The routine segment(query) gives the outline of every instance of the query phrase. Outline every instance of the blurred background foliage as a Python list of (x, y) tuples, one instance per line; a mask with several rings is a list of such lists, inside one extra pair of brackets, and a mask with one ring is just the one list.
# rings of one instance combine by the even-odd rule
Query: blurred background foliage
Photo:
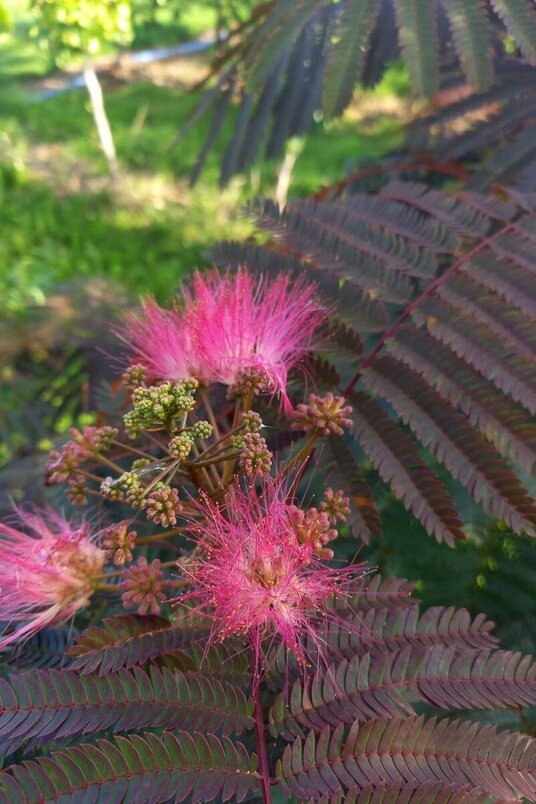
[[(253, 230), (239, 210), (252, 196), (277, 196), (282, 163), (260, 162), (221, 190), (218, 180), (223, 145), (210, 152), (206, 169), (194, 188), (188, 178), (206, 134), (206, 119), (196, 123), (187, 138), (174, 142), (180, 128), (201, 97), (193, 88), (207, 74), (209, 55), (203, 45), (246, 19), (254, 0), (183, 2), (179, 0), (134, 0), (132, 5), (102, 2), (103, 14), (96, 33), (92, 14), (77, 22), (78, 35), (73, 37), (68, 10), (85, 6), (65, 0), (61, 27), (51, 24), (51, 9), (63, 6), (61, 1), (0, 0), (0, 293), (2, 297), (0, 375), (2, 402), (0, 410), (0, 505), (13, 499), (43, 500), (42, 469), (45, 454), (70, 426), (98, 421), (102, 411), (114, 406), (114, 375), (119, 365), (117, 344), (108, 327), (141, 295), (154, 294), (161, 302), (169, 298), (188, 271), (207, 265), (210, 246), (223, 238), (245, 239)], [(427, 605), (454, 604), (488, 612), (497, 622), (506, 647), (534, 650), (536, 547), (471, 512), (470, 537), (455, 550), (436, 544), (386, 491), (381, 509), (385, 524), (385, 538), (359, 553), (387, 573), (411, 578)], [(414, 104), (405, 70), (395, 62), (375, 91), (359, 91), (341, 119), (327, 123), (320, 118), (311, 132), (289, 146), (293, 156), (288, 197), (308, 195), (364, 165), (373, 164), (402, 147), (404, 125)], [(89, 109), (88, 94), (78, 80), (85, 53), (96, 58), (118, 157), (119, 175), (110, 179)], [(156, 61), (133, 60), (130, 53), (178, 46), (198, 42), (197, 53), (175, 53)], [(341, 556), (354, 555), (350, 538), (340, 544)], [(379, 486), (371, 468), (368, 481)]]

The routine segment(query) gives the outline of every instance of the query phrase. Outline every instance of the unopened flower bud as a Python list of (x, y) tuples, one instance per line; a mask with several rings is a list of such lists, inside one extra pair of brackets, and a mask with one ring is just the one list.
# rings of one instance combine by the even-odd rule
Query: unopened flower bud
[(246, 433), (243, 438), (244, 445), (240, 455), (239, 464), (242, 470), (251, 477), (262, 476), (270, 471), (272, 464), (272, 454), (268, 448), (266, 440), (257, 433)]
[(90, 453), (98, 453), (110, 449), (113, 441), (117, 436), (119, 431), (115, 428), (108, 426), (97, 427), (91, 426), (85, 426), (81, 432), (75, 428), (71, 428), (69, 431), (74, 441)]
[(257, 432), (261, 429), (262, 425), (262, 420), (260, 414), (252, 410), (250, 410), (243, 413), (242, 418), (242, 423), (244, 426), (245, 431), (250, 433)]
[(306, 548), (310, 553), (324, 559), (331, 559), (334, 555), (333, 551), (324, 545), (338, 537), (337, 530), (330, 528), (329, 516), (324, 512), (320, 512), (315, 508), (311, 508), (305, 511), (291, 504), (289, 511), (291, 526), (295, 533), (298, 543)]
[(100, 492), (103, 497), (112, 501), (122, 501), (125, 497), (119, 481), (108, 475), (100, 484)]
[(148, 519), (164, 527), (175, 526), (177, 522), (177, 516), (183, 509), (177, 489), (173, 488), (166, 484), (160, 483), (147, 497), (144, 504)]
[(122, 376), (123, 381), (127, 388), (134, 389), (144, 384), (147, 376), (147, 368), (141, 364), (134, 364), (127, 369)]
[(324, 493), (324, 501), (320, 504), (319, 509), (327, 514), (331, 523), (335, 525), (338, 521), (346, 523), (351, 511), (349, 498), (345, 496), (343, 490), (334, 491), (330, 486)]
[(192, 435), (197, 438), (206, 439), (212, 436), (214, 428), (208, 421), (201, 420), (194, 423), (191, 429)]
[(119, 588), (122, 592), (122, 601), (125, 608), (136, 608), (139, 614), (144, 615), (148, 613), (156, 614), (160, 613), (161, 603), (165, 598), (164, 589), (163, 574), (160, 568), (161, 561), (155, 558), (149, 566), (146, 557), (140, 557), (137, 562), (124, 573), (123, 580), (119, 583)]
[(50, 454), (46, 466), (46, 480), (48, 485), (53, 485), (63, 483), (79, 476), (78, 469), (81, 463), (89, 457), (87, 450), (79, 444), (70, 441), (63, 445), (60, 451), (54, 450)]
[(183, 461), (187, 459), (193, 447), (193, 436), (188, 432), (184, 432), (171, 439), (168, 446), (169, 454), (173, 459)]
[(117, 566), (122, 565), (132, 560), (132, 551), (134, 548), (137, 535), (136, 531), (128, 531), (128, 521), (124, 521), (111, 525), (104, 530), (101, 535), (101, 542), (102, 546), (106, 551), (106, 559), (113, 562)]
[(68, 481), (68, 488), (66, 493), (67, 497), (71, 503), (76, 506), (82, 506), (86, 505), (88, 501), (87, 496), (87, 488), (85, 484), (85, 479), (83, 475), (79, 475)]
[(351, 426), (352, 421), (346, 417), (352, 412), (352, 407), (345, 404), (345, 400), (343, 396), (335, 397), (331, 392), (322, 397), (311, 393), (308, 404), (302, 403), (298, 405), (296, 410), (291, 414), (292, 430), (316, 431), (321, 435), (326, 437), (332, 434), (343, 435), (343, 427)]

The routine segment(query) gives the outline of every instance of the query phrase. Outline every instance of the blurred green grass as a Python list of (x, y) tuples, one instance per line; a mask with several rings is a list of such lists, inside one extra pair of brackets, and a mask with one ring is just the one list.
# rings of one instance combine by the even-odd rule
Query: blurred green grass
[[(239, 210), (253, 195), (274, 195), (279, 164), (261, 162), (222, 191), (218, 184), (219, 162), (231, 134), (230, 119), (195, 189), (188, 187), (188, 176), (211, 123), (204, 117), (172, 151), (169, 146), (199, 98), (176, 86), (158, 86), (145, 80), (108, 88), (105, 98), (123, 178), (118, 192), (105, 186), (106, 165), (101, 154), (85, 90), (77, 90), (39, 101), (37, 80), (47, 70), (47, 61), (29, 34), (32, 23), (24, 4), (9, 0), (14, 16), (14, 34), (0, 39), (0, 207), (0, 288), (6, 312), (22, 313), (28, 300), (39, 301), (56, 283), (80, 276), (108, 276), (123, 283), (133, 294), (153, 293), (162, 301), (171, 295), (183, 275), (197, 266), (206, 265), (209, 246), (223, 238), (243, 238), (253, 231)], [(304, 195), (340, 178), (365, 158), (377, 159), (400, 144), (402, 137), (401, 124), (392, 114), (380, 114), (364, 129), (352, 115), (325, 126), (321, 120), (300, 145), (301, 151), (293, 172), (290, 196)], [(203, 3), (192, 3), (181, 17), (182, 37), (194, 37), (212, 21)], [(380, 97), (405, 94), (406, 78), (395, 66), (376, 93)]]
[[(208, 246), (222, 238), (246, 236), (251, 229), (237, 211), (254, 194), (274, 193), (278, 165), (263, 163), (222, 192), (218, 185), (219, 162), (228, 130), (218, 148), (211, 154), (201, 181), (192, 191), (186, 181), (209, 123), (203, 119), (171, 153), (168, 146), (198, 98), (167, 88), (144, 83), (124, 87), (107, 93), (107, 106), (121, 166), (150, 182), (154, 176), (168, 186), (165, 203), (155, 205), (149, 193), (146, 204), (130, 205), (106, 192), (57, 193), (54, 188), (32, 178), (29, 167), (37, 144), (51, 146), (48, 172), (61, 171), (61, 163), (85, 163), (88, 170), (98, 175), (105, 171), (85, 92), (80, 89), (45, 102), (35, 102), (15, 88), (3, 92), (0, 101), (0, 152), (11, 154), (11, 164), (7, 158), (0, 204), (0, 225), (4, 234), (0, 247), (0, 288), (7, 283), (7, 297), (13, 296), (14, 288), (7, 279), (14, 271), (20, 275), (16, 285), (37, 283), (44, 290), (56, 281), (80, 274), (110, 275), (122, 281), (135, 292), (154, 292), (160, 299), (168, 295), (185, 272), (204, 262)], [(321, 124), (306, 138), (294, 171), (290, 195), (304, 195), (340, 178), (364, 156), (376, 158), (399, 144), (401, 136), (399, 123), (387, 117), (363, 134), (356, 124), (342, 121), (331, 125), (328, 133)], [(141, 114), (145, 119), (140, 128), (134, 124)]]

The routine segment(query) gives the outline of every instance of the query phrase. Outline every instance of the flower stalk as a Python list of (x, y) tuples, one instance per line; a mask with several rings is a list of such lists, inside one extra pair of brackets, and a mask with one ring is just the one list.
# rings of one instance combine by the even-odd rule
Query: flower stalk
[(271, 787), (271, 779), (266, 740), (266, 736), (263, 711), (260, 688), (262, 670), (258, 648), (258, 638), (253, 637), (251, 642), (252, 664), (252, 695), (254, 703), (254, 717), (256, 742), (262, 793), (263, 800), (263, 804), (271, 804), (272, 800)]

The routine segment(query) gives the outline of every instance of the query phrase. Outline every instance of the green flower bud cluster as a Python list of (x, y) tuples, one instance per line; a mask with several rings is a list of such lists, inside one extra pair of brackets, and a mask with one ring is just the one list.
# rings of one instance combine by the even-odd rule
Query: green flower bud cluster
[(210, 437), (213, 432), (213, 426), (207, 421), (200, 420), (194, 423), (191, 428), (184, 430), (170, 440), (168, 447), (169, 454), (173, 459), (183, 461), (187, 459), (193, 447), (195, 438), (205, 439)]
[(191, 429), (191, 433), (195, 438), (206, 439), (212, 436), (214, 428), (208, 421), (201, 420), (194, 423)]
[(199, 384), (195, 379), (175, 384), (166, 382), (150, 387), (141, 386), (134, 388), (132, 395), (133, 409), (124, 416), (125, 427), (131, 436), (135, 437), (143, 429), (147, 427), (156, 427), (170, 424), (173, 425), (174, 419), (192, 411), (195, 407), (195, 399), (194, 394)]
[(138, 475), (134, 472), (130, 471), (122, 474), (117, 481), (124, 493), (125, 498), (130, 505), (135, 508), (141, 508), (143, 504), (145, 489)]
[(187, 459), (192, 449), (194, 441), (193, 435), (190, 431), (186, 431), (176, 436), (169, 442), (168, 449), (170, 456), (174, 459), (183, 461)]
[(136, 364), (129, 366), (122, 376), (124, 383), (130, 389), (132, 389), (144, 385), (147, 374), (147, 368), (141, 364)]

